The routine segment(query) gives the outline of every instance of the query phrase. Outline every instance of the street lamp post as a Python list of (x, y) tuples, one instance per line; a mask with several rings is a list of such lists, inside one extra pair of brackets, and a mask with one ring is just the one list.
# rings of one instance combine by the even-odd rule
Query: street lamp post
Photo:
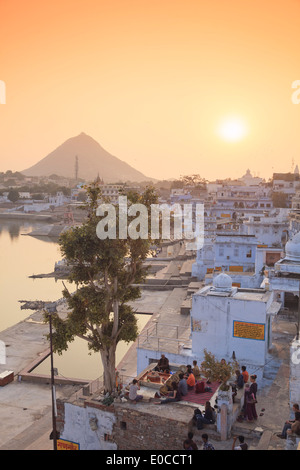
[(299, 281), (299, 286), (298, 303), (298, 312), (296, 328), (297, 329), (296, 338), (298, 340), (299, 340), (300, 328), (300, 283)]
[(57, 441), (56, 418), (57, 416), (56, 397), (54, 379), (53, 355), (52, 330), (52, 314), (56, 312), (56, 307), (55, 303), (53, 304), (49, 304), (46, 306), (46, 310), (48, 315), (49, 320), (50, 338), (50, 347), (51, 369), (51, 380), (52, 402), (52, 426), (53, 446), (53, 450), (57, 450)]

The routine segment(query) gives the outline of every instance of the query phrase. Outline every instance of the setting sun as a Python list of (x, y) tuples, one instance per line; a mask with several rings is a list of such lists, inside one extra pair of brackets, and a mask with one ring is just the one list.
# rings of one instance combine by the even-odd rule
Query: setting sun
[(231, 117), (223, 120), (220, 125), (218, 131), (219, 136), (223, 139), (229, 141), (238, 141), (245, 137), (247, 133), (247, 129), (245, 124), (241, 118)]

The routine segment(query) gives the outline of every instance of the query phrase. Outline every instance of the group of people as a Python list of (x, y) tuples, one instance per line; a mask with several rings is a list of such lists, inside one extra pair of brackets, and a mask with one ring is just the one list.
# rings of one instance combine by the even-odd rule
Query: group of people
[[(245, 441), (244, 435), (234, 436), (232, 446), (232, 450), (248, 450), (248, 445)], [(188, 438), (184, 440), (183, 445), (183, 449), (186, 450), (198, 450), (198, 446), (194, 440), (193, 439), (193, 433), (189, 432), (187, 437)], [(212, 443), (210, 442), (207, 434), (203, 433), (201, 436), (202, 444), (202, 450), (216, 450)]]
[[(198, 450), (198, 446), (197, 445), (193, 439), (193, 433), (189, 431), (187, 439), (184, 440), (183, 445), (183, 449), (186, 450)], [(202, 450), (215, 450), (214, 446), (210, 443), (208, 439), (208, 435), (204, 432), (201, 437), (202, 441)]]
[[(236, 380), (232, 388), (240, 389), (244, 388), (244, 399), (243, 418), (251, 422), (257, 419), (256, 403), (257, 385), (256, 381), (257, 375), (250, 375), (250, 384), (249, 381), (249, 374), (246, 369), (246, 366), (242, 366), (241, 370), (236, 370)], [(193, 366), (187, 365), (185, 374), (184, 372), (179, 373), (179, 381), (172, 381), (171, 385), (172, 389), (168, 393), (166, 397), (159, 399), (161, 400), (154, 403), (159, 404), (165, 404), (180, 401), (188, 394), (189, 390), (193, 390), (197, 381), (201, 378), (200, 370), (196, 360), (193, 361)], [(135, 378), (130, 386), (129, 391), (129, 400), (135, 403), (143, 399), (142, 395), (138, 394), (139, 384)], [(212, 415), (214, 411), (209, 402), (206, 403), (206, 404), (204, 413), (198, 416), (200, 422), (204, 424), (214, 422)], [(163, 353), (154, 370), (166, 373), (170, 372), (170, 367), (168, 358)], [(237, 393), (235, 390), (233, 396)]]
[[(172, 389), (165, 398), (155, 404), (163, 404), (180, 401), (187, 394), (189, 390), (193, 389), (196, 382), (196, 377), (200, 379), (200, 371), (196, 361), (193, 362), (193, 368), (188, 364), (186, 373), (179, 373), (179, 380), (177, 383), (175, 380), (171, 383)], [(142, 395), (138, 394), (138, 390), (140, 389), (140, 384), (135, 378), (129, 386), (129, 392), (128, 397), (131, 402), (136, 403), (144, 398)], [(156, 366), (154, 370), (159, 372), (170, 373), (170, 367), (168, 358), (163, 354), (162, 355)]]
[(240, 370), (236, 370), (236, 379), (233, 385), (233, 400), (236, 395), (238, 390), (244, 389), (244, 399), (243, 414), (241, 415), (241, 419), (245, 419), (250, 422), (255, 421), (258, 417), (256, 409), (257, 397), (257, 385), (256, 381), (257, 377), (256, 374), (250, 375), (250, 384), (249, 381), (249, 374), (247, 370), (246, 371), (246, 366), (242, 366)]
[[(186, 366), (186, 372), (180, 372), (178, 376), (179, 382), (174, 380), (171, 384), (172, 390), (168, 392), (167, 397), (162, 399), (155, 404), (163, 404), (180, 401), (183, 397), (187, 395), (189, 390), (193, 390), (195, 386), (196, 381), (200, 379), (200, 370), (197, 364), (197, 360), (193, 360), (193, 368), (190, 364)], [(156, 366), (154, 370), (161, 372), (169, 372), (170, 370), (169, 362), (165, 355), (162, 355)]]
[(198, 430), (204, 428), (202, 427), (206, 424), (214, 424), (216, 420), (216, 413), (213, 407), (211, 406), (209, 401), (206, 401), (205, 406), (204, 412), (203, 412), (199, 409), (194, 409), (194, 414), (192, 419)]
[(181, 401), (182, 400), (184, 396), (186, 396), (191, 386), (192, 380), (188, 380), (190, 376), (190, 374), (186, 379), (186, 377), (183, 372), (178, 374), (179, 380), (178, 382), (174, 381), (171, 383), (172, 389), (172, 390), (168, 392), (168, 397), (164, 398), (159, 401), (155, 402), (157, 404), (164, 404)]

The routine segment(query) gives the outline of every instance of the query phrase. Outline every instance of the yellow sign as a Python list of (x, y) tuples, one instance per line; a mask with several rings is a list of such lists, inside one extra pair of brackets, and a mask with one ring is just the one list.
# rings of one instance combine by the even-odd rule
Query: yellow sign
[(229, 266), (229, 271), (236, 272), (243, 272), (243, 266)]
[(265, 326), (264, 324), (256, 323), (244, 322), (234, 321), (233, 324), (233, 335), (234, 337), (264, 341), (265, 337)]
[(80, 447), (78, 443), (70, 441), (60, 439), (58, 440), (57, 441), (57, 450), (79, 450)]

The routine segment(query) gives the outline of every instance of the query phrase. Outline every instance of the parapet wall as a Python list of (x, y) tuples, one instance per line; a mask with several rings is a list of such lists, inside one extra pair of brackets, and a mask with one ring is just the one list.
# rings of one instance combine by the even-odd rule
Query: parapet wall
[(70, 403), (58, 400), (57, 405), (58, 414), (57, 425), (61, 439), (78, 443), (81, 450), (182, 450), (184, 441), (190, 428), (190, 422), (193, 415), (193, 407), (185, 406), (183, 411), (179, 405), (161, 406), (144, 404), (118, 403), (108, 406), (104, 406), (100, 403), (89, 401), (80, 404)]

